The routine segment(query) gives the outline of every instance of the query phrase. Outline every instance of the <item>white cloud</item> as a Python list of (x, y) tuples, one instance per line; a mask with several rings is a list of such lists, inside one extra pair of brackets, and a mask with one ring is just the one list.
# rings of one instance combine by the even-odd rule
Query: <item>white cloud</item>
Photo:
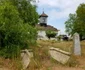
[[(61, 19), (59, 18), (65, 18), (66, 16), (66, 19), (70, 12), (71, 13), (75, 13), (76, 10), (79, 5), (79, 4), (84, 2), (85, 4), (85, 0), (40, 0), (38, 4), (39, 7), (47, 9), (49, 6), (49, 8), (53, 8), (55, 9), (53, 9), (48, 12), (52, 17), (52, 15), (56, 17), (57, 15), (58, 17), (57, 18)], [(59, 8), (61, 11), (59, 13), (55, 8)]]
[(72, 4), (76, 4), (74, 5), (79, 4), (81, 4), (79, 3), (85, 2), (85, 0), (39, 0), (39, 5), (42, 6), (46, 5), (54, 7), (59, 7), (64, 8), (70, 5), (73, 6)]
[[(44, 9), (47, 9), (45, 11), (48, 15), (49, 16), (49, 19), (48, 22), (49, 22), (49, 24), (52, 24), (52, 26), (56, 27), (57, 28), (56, 26), (58, 26), (59, 30), (61, 30), (63, 34), (65, 29), (64, 23), (65, 21), (61, 19), (64, 19), (67, 20), (70, 13), (75, 13), (76, 10), (77, 8), (81, 3), (85, 3), (85, 0), (39, 0), (38, 7), (40, 9), (40, 8), (43, 9), (44, 8)], [(41, 10), (37, 12), (42, 13)], [(63, 21), (59, 23), (59, 21)], [(55, 23), (58, 23), (58, 24)], [(58, 20), (60, 20), (58, 21)], [(55, 25), (57, 25), (55, 26)], [(43, 11), (43, 10), (42, 11)], [(57, 21), (56, 20), (57, 20)], [(58, 21), (58, 22), (57, 21)], [(63, 26), (62, 25), (63, 25)]]

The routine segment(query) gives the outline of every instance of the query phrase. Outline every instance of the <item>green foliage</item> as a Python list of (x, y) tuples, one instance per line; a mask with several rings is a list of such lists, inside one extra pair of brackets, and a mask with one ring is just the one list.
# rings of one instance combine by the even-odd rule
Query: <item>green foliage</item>
[(85, 23), (84, 25), (85, 21), (85, 14), (84, 16), (85, 12), (85, 4), (80, 4), (76, 11), (76, 14), (71, 14), (69, 15), (69, 19), (65, 22), (66, 30), (66, 32), (70, 35), (72, 35), (76, 32), (80, 34), (80, 37), (85, 36)]
[(19, 15), (21, 19), (22, 19), (24, 23), (27, 23), (33, 26), (35, 26), (36, 23), (37, 25), (38, 21), (38, 13), (36, 11), (36, 6), (34, 6), (29, 2), (32, 0), (20, 0), (22, 1), (18, 0), (10, 0), (13, 4), (13, 5), (17, 7), (18, 11), (20, 14), (21, 15)]
[(48, 30), (47, 32), (46, 30), (46, 36), (50, 39), (52, 37), (54, 37), (58, 34), (56, 32)]
[(81, 21), (85, 21), (84, 17), (85, 19), (85, 14), (84, 16), (85, 12), (85, 4), (83, 3), (84, 4), (80, 4), (76, 11), (78, 19), (83, 20)]
[(20, 55), (20, 51), (21, 49), (30, 48), (28, 47), (36, 42), (36, 31), (35, 27), (33, 27), (28, 24), (24, 24), (22, 19), (21, 19), (19, 15), (20, 15), (20, 14), (17, 9), (17, 7), (13, 5), (10, 1), (6, 0), (8, 1), (2, 1), (0, 5), (0, 55), (5, 57), (6, 58), (15, 58)]
[(70, 34), (73, 35), (75, 31), (74, 28), (74, 26), (73, 26), (76, 20), (76, 14), (69, 14), (69, 18), (65, 23), (66, 27), (65, 25), (66, 29), (66, 31), (70, 36)]
[(58, 36), (57, 37), (58, 41), (60, 41), (62, 37), (60, 35)]
[(85, 12), (85, 4), (83, 3), (84, 4), (79, 4), (81, 5), (77, 8), (76, 12), (77, 16), (77, 20), (78, 22), (75, 24), (80, 27), (78, 27), (79, 29), (79, 31), (77, 32), (81, 33), (79, 34), (85, 36), (85, 14), (84, 16)]

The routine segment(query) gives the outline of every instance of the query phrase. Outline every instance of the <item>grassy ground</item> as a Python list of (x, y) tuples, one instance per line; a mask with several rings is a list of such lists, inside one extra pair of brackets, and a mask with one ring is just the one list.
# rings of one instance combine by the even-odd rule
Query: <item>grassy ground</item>
[(56, 41), (48, 41), (41, 40), (37, 41), (38, 43), (38, 45), (50, 47), (54, 47), (59, 48), (65, 51), (70, 52), (71, 52), (71, 50), (73, 46), (73, 42), (69, 41), (62, 41), (64, 42)]
[(71, 55), (71, 57), (68, 63), (64, 65), (63, 65), (59, 63), (53, 59), (52, 59), (48, 53), (48, 48), (51, 47), (56, 47), (68, 52), (72, 52), (70, 53), (74, 52), (72, 51), (73, 47), (73, 42), (71, 41), (60, 42), (54, 41), (48, 41), (38, 40), (37, 42), (37, 46), (32, 48), (34, 49), (34, 57), (35, 59), (32, 61), (27, 70), (84, 70), (85, 68), (85, 41), (83, 41), (81, 42), (82, 56), (77, 56)]
[(9, 60), (11, 59), (5, 59), (1, 57), (0, 58), (0, 70), (21, 70), (22, 66), (20, 61), (18, 60), (20, 59), (13, 60), (15, 59)]
[[(28, 70), (85, 70), (85, 41), (82, 41), (81, 43), (82, 55), (80, 56), (76, 56), (72, 55), (71, 58), (67, 64), (63, 65), (59, 63), (53, 59), (52, 59), (48, 53), (49, 46), (50, 47), (55, 47), (59, 48), (68, 52), (72, 52), (73, 44), (73, 42), (72, 41), (62, 42), (52, 41), (48, 41), (38, 40), (37, 43), (37, 45), (31, 47), (32, 50), (33, 48), (34, 57), (32, 58), (30, 63), (27, 69)], [(6, 60), (1, 58), (0, 61), (0, 67), (5, 67), (9, 69), (7, 70), (20, 70), (20, 65), (18, 63), (18, 61), (14, 61)], [(19, 66), (17, 66), (18, 64)]]

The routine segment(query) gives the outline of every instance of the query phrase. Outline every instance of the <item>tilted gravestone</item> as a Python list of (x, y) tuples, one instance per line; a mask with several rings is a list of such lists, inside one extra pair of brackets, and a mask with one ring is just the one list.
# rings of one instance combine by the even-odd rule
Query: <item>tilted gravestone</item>
[(74, 49), (73, 51), (74, 55), (81, 55), (81, 51), (80, 42), (80, 38), (78, 33), (75, 33), (73, 37), (74, 46), (73, 50)]
[(49, 54), (50, 54), (52, 58), (63, 64), (66, 64), (70, 58), (71, 53), (64, 51), (58, 48), (51, 47), (49, 50)]
[(21, 56), (22, 60), (21, 63), (22, 61), (23, 70), (25, 70), (28, 66), (30, 62), (32, 57), (33, 57), (33, 53), (28, 51), (26, 48), (25, 50), (22, 50), (21, 52)]

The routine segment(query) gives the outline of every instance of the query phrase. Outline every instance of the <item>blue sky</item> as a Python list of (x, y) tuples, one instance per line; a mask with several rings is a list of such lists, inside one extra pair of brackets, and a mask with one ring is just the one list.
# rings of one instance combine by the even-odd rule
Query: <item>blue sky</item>
[[(42, 14), (43, 10), (44, 7), (44, 12), (49, 16), (48, 19), (48, 20), (47, 24), (50, 25), (51, 25), (60, 30), (60, 32), (58, 33), (65, 34), (65, 24), (64, 24), (66, 20), (67, 20), (70, 13), (75, 13), (76, 10), (79, 5), (79, 4), (84, 3), (85, 3), (85, 0), (38, 0), (40, 1), (38, 2), (37, 3), (38, 8), (37, 6), (37, 12), (40, 14)], [(37, 1), (39, 1), (37, 0), (35, 0)]]

